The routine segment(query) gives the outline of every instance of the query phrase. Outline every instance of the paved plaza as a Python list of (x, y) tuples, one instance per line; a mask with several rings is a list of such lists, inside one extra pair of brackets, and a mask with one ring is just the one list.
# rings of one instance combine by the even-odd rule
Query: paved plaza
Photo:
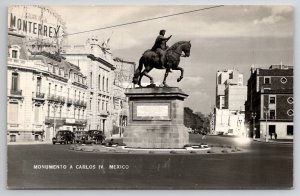
[[(244, 152), (227, 154), (206, 154), (202, 155), (188, 154), (133, 154), (111, 153), (78, 152), (69, 150), (70, 145), (53, 145), (49, 144), (35, 145), (8, 145), (8, 188), (69, 188), (126, 189), (130, 188), (135, 189), (167, 189), (171, 188), (182, 189), (212, 189), (216, 188), (235, 189), (248, 189), (252, 188), (261, 189), (269, 188), (274, 189), (287, 189), (293, 186), (293, 145), (284, 143), (267, 143), (240, 139), (232, 137), (209, 136), (204, 140), (201, 139), (201, 135), (191, 135), (190, 142), (204, 142), (218, 144), (234, 145), (244, 149)], [(46, 165), (57, 165), (62, 168), (50, 169), (40, 168)], [(71, 169), (63, 169), (64, 166), (69, 167), (71, 164), (75, 168)]]

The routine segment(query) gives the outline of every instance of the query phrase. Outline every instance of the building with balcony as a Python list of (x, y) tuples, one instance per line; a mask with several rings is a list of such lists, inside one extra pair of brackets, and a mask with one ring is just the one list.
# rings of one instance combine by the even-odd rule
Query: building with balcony
[(7, 123), (7, 130), (8, 142), (45, 141), (50, 141), (57, 131), (61, 129), (76, 130), (81, 130), (86, 129), (87, 121), (86, 117), (87, 99), (87, 92), (86, 77), (81, 72), (78, 66), (72, 64), (59, 55), (41, 51), (31, 52), (25, 45), (25, 36), (17, 34), (9, 31), (8, 36), (7, 93), (7, 106), (8, 110)]
[(233, 68), (232, 70), (218, 71), (216, 75), (216, 106), (214, 110), (214, 127), (213, 132), (216, 134), (224, 134), (245, 136), (246, 134), (244, 123), (245, 121), (245, 109), (244, 104), (246, 99), (247, 87), (243, 85), (243, 75)]
[(115, 67), (113, 64), (113, 60), (110, 51), (106, 51), (103, 47), (103, 43), (98, 40), (99, 39), (93, 37), (88, 39), (85, 45), (64, 46), (62, 51), (62, 55), (70, 62), (77, 65), (87, 77), (88, 92), (87, 95), (87, 130), (99, 130), (103, 131), (106, 136), (111, 136), (113, 128), (113, 120), (112, 116), (113, 110), (113, 91), (114, 73)]
[(248, 81), (247, 100), (245, 104), (246, 110), (246, 121), (249, 125), (249, 134), (253, 137), (265, 139), (277, 135), (277, 139), (292, 139), (293, 137), (293, 66), (277, 65), (271, 65), (269, 69), (257, 68), (252, 67), (250, 77)]
[(135, 63), (123, 60), (122, 58), (113, 57), (109, 47), (108, 47), (107, 42), (102, 42), (96, 37), (90, 37), (84, 45), (64, 45), (62, 51), (62, 55), (70, 62), (77, 65), (87, 77), (88, 92), (87, 111), (87, 130), (98, 130), (103, 131), (106, 136), (110, 137), (115, 134), (119, 134), (122, 135), (122, 131), (127, 124), (128, 108), (128, 102), (125, 96), (125, 92), (126, 88), (132, 87), (132, 82), (131, 82), (135, 67)]

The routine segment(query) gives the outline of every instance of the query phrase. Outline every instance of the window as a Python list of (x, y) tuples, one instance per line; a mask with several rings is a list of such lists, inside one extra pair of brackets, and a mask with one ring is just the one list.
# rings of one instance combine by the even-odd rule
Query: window
[(79, 102), (81, 97), (81, 92), (79, 90)]
[(103, 75), (102, 82), (102, 90), (105, 91), (104, 86), (105, 88), (105, 77)]
[(36, 92), (39, 93), (41, 92), (41, 77), (37, 77), (37, 85)]
[(269, 99), (269, 103), (271, 104), (275, 104), (276, 102), (276, 97), (275, 96), (271, 96)]
[(60, 106), (59, 109), (59, 117), (61, 120), (62, 114), (62, 106)]
[(90, 103), (89, 106), (90, 111), (91, 109), (92, 101), (91, 99), (89, 103)]
[(47, 116), (50, 117), (50, 108), (51, 108), (49, 103), (48, 106)]
[(18, 89), (18, 80), (19, 74), (17, 73), (12, 73), (12, 85), (11, 89), (15, 91), (19, 90)]
[(73, 116), (75, 120), (76, 114), (76, 108), (74, 108), (74, 111)]
[(51, 93), (51, 83), (49, 83), (48, 90), (48, 95), (52, 94)]
[(269, 77), (264, 77), (264, 84), (271, 84), (271, 78)]
[(17, 123), (18, 121), (18, 103), (16, 102), (10, 102), (9, 105), (9, 111), (8, 118), (8, 122), (13, 123)]
[(74, 90), (74, 101), (76, 101), (76, 98), (77, 92), (78, 91)]
[(106, 102), (106, 112), (108, 109), (108, 102)]
[(10, 142), (16, 142), (16, 135), (10, 135)]
[(98, 104), (97, 107), (99, 113), (100, 110), (100, 100), (98, 100)]
[(92, 89), (92, 72), (90, 72), (90, 86)]
[(289, 97), (288, 96), (287, 101), (289, 104), (293, 104), (293, 97)]
[(54, 92), (55, 90), (54, 95), (58, 94), (57, 93), (57, 85), (55, 85), (55, 87)]
[(67, 99), (69, 99), (70, 95), (70, 88), (68, 88), (67, 91)]
[(293, 125), (287, 125), (287, 135), (293, 135)]
[(39, 124), (40, 122), (40, 105), (35, 105), (34, 118), (34, 120), (35, 124)]
[(287, 82), (287, 78), (283, 77), (280, 79), (280, 80), (282, 84), (285, 84)]
[(108, 88), (109, 84), (108, 81), (108, 77), (106, 80), (106, 90), (108, 93)]
[(16, 50), (12, 50), (12, 58), (18, 58), (18, 51)]
[(276, 114), (275, 110), (270, 110), (270, 119), (276, 119)]
[(293, 110), (291, 109), (290, 108), (287, 112), (288, 116), (293, 116)]
[(102, 90), (100, 89), (101, 87), (101, 83), (100, 85), (101, 77), (99, 73), (98, 78), (98, 90)]

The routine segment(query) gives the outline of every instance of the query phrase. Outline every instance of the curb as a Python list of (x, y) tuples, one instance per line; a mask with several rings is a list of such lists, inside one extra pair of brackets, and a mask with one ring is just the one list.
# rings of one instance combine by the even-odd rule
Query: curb
[(13, 142), (8, 142), (7, 145), (39, 145), (52, 144), (52, 142), (15, 142), (11, 143)]
[(292, 144), (295, 142), (290, 142), (286, 141), (288, 142), (282, 141), (277, 141), (271, 140), (270, 142), (270, 140), (267, 142), (265, 140), (253, 139), (253, 141), (264, 143), (269, 143), (276, 144), (276, 143), (283, 144)]

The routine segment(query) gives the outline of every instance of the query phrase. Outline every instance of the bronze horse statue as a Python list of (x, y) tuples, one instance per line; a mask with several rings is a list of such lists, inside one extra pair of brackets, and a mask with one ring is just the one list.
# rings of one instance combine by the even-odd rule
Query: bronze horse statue
[[(166, 71), (164, 77), (163, 83), (162, 83), (164, 87), (169, 87), (166, 83), (166, 79), (170, 71), (170, 69), (175, 70), (180, 70), (181, 74), (177, 81), (178, 83), (183, 78), (183, 74), (184, 70), (182, 67), (179, 67), (180, 57), (189, 57), (190, 55), (191, 45), (190, 41), (179, 41), (174, 44), (166, 50), (164, 55), (162, 56), (163, 60), (162, 58), (163, 66), (159, 58), (158, 54), (151, 50), (149, 50), (145, 51), (139, 61), (139, 65), (137, 69), (135, 71), (133, 78), (133, 84), (137, 84), (141, 87), (142, 87), (141, 82), (142, 77), (145, 76), (149, 78), (150, 80), (150, 86), (155, 86), (154, 83), (153, 78), (149, 75), (148, 74), (153, 68), (160, 69), (166, 69)], [(143, 67), (144, 65), (144, 70), (142, 71)], [(184, 55), (182, 53), (183, 51)]]

